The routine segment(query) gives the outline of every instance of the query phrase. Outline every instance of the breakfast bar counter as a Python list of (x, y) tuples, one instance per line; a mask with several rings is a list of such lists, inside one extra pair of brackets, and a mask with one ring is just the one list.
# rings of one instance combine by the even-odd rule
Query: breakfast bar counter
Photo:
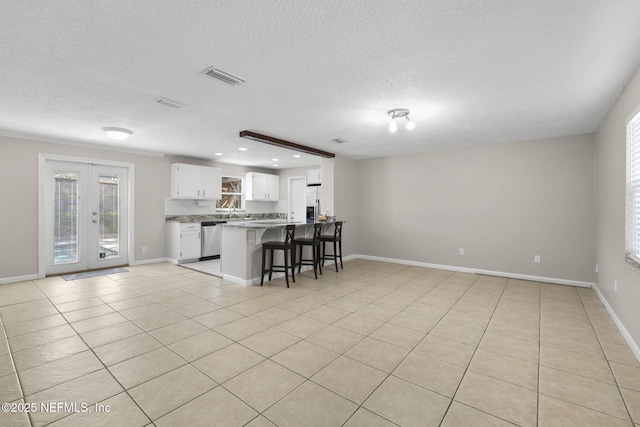
[[(258, 220), (256, 221), (237, 221), (219, 225), (222, 227), (221, 252), (221, 273), (226, 280), (245, 285), (259, 284), (261, 273), (261, 253), (263, 241), (280, 240), (284, 239), (285, 226), (289, 223), (284, 220)], [(296, 227), (295, 237), (311, 237), (314, 223), (295, 223)], [(329, 233), (329, 229), (333, 226), (333, 222), (323, 222), (323, 233)], [(274, 263), (282, 263), (282, 259), (275, 258)]]

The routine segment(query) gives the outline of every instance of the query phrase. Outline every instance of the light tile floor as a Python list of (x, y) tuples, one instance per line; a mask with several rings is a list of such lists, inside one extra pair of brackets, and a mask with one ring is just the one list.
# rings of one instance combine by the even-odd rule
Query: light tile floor
[(180, 266), (193, 270), (202, 272), (219, 277), (222, 277), (221, 272), (221, 261), (219, 258), (217, 259), (193, 262), (182, 264)]
[(593, 290), (354, 259), (338, 273), (327, 267), (319, 280), (304, 272), (289, 290), (280, 278), (261, 287), (245, 287), (175, 265), (161, 264), (132, 267), (125, 273), (67, 282), (57, 277), (0, 286), (0, 402), (14, 403), (9, 409), (29, 409), (16, 412), (0, 412), (1, 426), (99, 426), (368, 426), (536, 426), (640, 426), (640, 366)]

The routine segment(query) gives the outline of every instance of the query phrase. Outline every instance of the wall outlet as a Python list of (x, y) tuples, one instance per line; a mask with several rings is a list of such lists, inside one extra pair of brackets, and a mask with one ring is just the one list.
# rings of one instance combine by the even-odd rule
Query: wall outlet
[(465, 253), (465, 249), (463, 248), (459, 248), (459, 255), (464, 255)]
[(141, 251), (143, 253), (147, 253), (147, 248), (146, 246), (142, 246)]
[(595, 273), (599, 273), (599, 266), (596, 262), (595, 271)]
[(614, 292), (617, 292), (618, 291), (617, 286), (618, 288), (617, 280), (614, 280)]
[(541, 258), (540, 255), (534, 255), (534, 261), (535, 263), (539, 263), (541, 262)]

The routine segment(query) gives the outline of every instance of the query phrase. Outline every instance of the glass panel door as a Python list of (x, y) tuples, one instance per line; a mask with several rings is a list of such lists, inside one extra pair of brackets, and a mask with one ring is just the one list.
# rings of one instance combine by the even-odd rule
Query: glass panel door
[(128, 264), (128, 169), (123, 167), (46, 160), (45, 164), (44, 191), (45, 275), (60, 274), (100, 268), (106, 268)]
[(79, 248), (78, 235), (79, 230), (78, 217), (78, 187), (79, 173), (71, 171), (63, 171), (57, 170), (54, 176), (55, 183), (54, 190), (54, 218), (53, 243), (54, 247), (53, 260), (53, 264), (58, 264), (78, 261), (79, 256), (78, 252)]
[(99, 206), (98, 213), (99, 219), (98, 242), (98, 253), (100, 259), (108, 259), (120, 256), (120, 223), (119, 182), (120, 180), (118, 176), (111, 176), (99, 175), (98, 179), (99, 189)]

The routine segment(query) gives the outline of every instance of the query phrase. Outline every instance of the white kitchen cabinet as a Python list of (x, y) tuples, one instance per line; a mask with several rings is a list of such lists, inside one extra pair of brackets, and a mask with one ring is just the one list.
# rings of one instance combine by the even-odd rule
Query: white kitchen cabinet
[(246, 200), (255, 201), (279, 201), (279, 176), (275, 175), (253, 172), (248, 172), (245, 181), (246, 192), (245, 196)]
[(201, 256), (201, 223), (185, 223), (169, 222), (167, 225), (167, 249), (169, 258), (179, 262), (190, 260), (198, 260)]
[(203, 179), (202, 185), (203, 191), (203, 198), (210, 199), (220, 199), (222, 196), (221, 191), (222, 187), (221, 176), (221, 169), (217, 168), (209, 167), (203, 167), (202, 171), (203, 173), (202, 177)]
[(171, 198), (190, 199), (221, 199), (221, 169), (196, 165), (177, 163), (171, 164)]
[(321, 184), (322, 182), (322, 169), (314, 169), (312, 170), (307, 170), (307, 185), (312, 185)]

